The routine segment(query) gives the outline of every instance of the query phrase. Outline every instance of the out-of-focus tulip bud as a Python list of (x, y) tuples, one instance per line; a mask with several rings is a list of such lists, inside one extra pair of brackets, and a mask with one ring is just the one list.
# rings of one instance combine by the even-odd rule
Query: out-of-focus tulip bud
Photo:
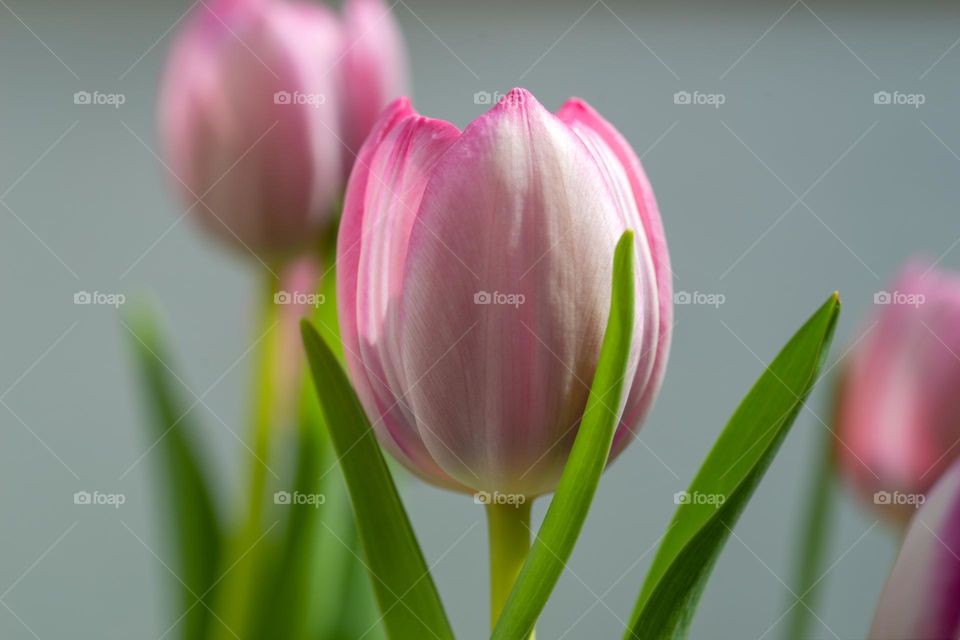
[(313, 315), (318, 307), (326, 302), (322, 293), (317, 292), (321, 289), (321, 279), (334, 277), (333, 272), (325, 273), (322, 258), (309, 254), (288, 262), (280, 272), (279, 288), (274, 295), (274, 304), (279, 306), (276, 320), (280, 337), (276, 356), (275, 387), (278, 391), (277, 423), (283, 425), (294, 425), (296, 418), (298, 391), (305, 363), (302, 339), (299, 334), (300, 319)]
[(838, 391), (837, 420), (837, 454), (842, 471), (856, 487), (884, 512), (902, 520), (913, 514), (917, 502), (960, 453), (960, 277), (915, 263), (906, 267), (889, 290), (875, 293), (876, 317), (845, 363)]
[(931, 640), (954, 639), (960, 637), (960, 527), (960, 463), (955, 463), (934, 486), (925, 503), (913, 517), (897, 559), (880, 598), (869, 637), (874, 640)]
[(338, 294), (340, 319), (350, 374), (383, 446), (416, 473), (435, 483), (454, 488), (533, 496), (554, 490), (576, 434), (593, 377), (609, 309), (614, 248), (624, 229), (636, 230), (636, 321), (628, 397), (622, 407), (609, 407), (623, 414), (611, 455), (622, 451), (650, 408), (664, 373), (672, 326), (671, 271), (659, 212), (638, 158), (620, 134), (583, 101), (571, 99), (553, 116), (525, 90), (516, 89), (461, 132), (452, 124), (418, 115), (403, 98), (386, 109), (361, 151), (348, 186), (338, 246)]
[(343, 49), (341, 66), (343, 81), (343, 109), (344, 139), (348, 147), (345, 166), (349, 168), (384, 107), (392, 100), (406, 93), (408, 77), (406, 50), (402, 36), (389, 7), (383, 0), (347, 0), (343, 9)]
[(197, 5), (177, 38), (166, 67), (159, 102), (159, 126), (168, 161), (186, 200), (202, 225), (222, 238), (260, 254), (288, 254), (315, 239), (326, 228), (344, 178), (339, 137), (340, 100), (336, 64), (341, 52), (341, 30), (333, 13), (316, 3), (261, 0), (215, 0)]

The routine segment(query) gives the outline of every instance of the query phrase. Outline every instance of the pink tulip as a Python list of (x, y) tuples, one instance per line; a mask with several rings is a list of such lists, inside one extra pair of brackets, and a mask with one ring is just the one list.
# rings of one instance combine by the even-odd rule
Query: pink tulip
[(342, 64), (344, 81), (343, 88), (345, 103), (343, 111), (344, 137), (346, 144), (346, 167), (352, 166), (355, 157), (384, 107), (391, 101), (405, 93), (407, 85), (407, 60), (402, 36), (388, 6), (381, 0), (348, 0), (344, 7), (343, 26), (344, 30)]
[(955, 463), (933, 488), (928, 499), (912, 520), (900, 552), (880, 598), (869, 637), (874, 640), (928, 640), (955, 639), (960, 637), (960, 463)]
[(637, 156), (618, 132), (582, 100), (571, 99), (553, 116), (526, 90), (516, 89), (462, 132), (450, 123), (419, 116), (403, 98), (387, 108), (359, 155), (348, 186), (338, 248), (339, 315), (350, 374), (383, 446), (419, 476), (446, 487), (536, 496), (554, 489), (576, 433), (594, 371), (608, 313), (614, 246), (625, 229), (636, 230), (636, 328), (629, 373), (630, 389), (622, 414), (611, 457), (623, 450), (647, 413), (660, 386), (670, 341), (672, 306), (669, 259), (657, 204)]
[[(342, 26), (331, 11), (316, 3), (279, 0), (210, 0), (195, 7), (176, 39), (164, 75), (158, 107), (160, 131), (168, 163), (187, 205), (206, 229), (240, 247), (270, 257), (283, 257), (313, 243), (332, 221), (333, 209), (346, 180), (344, 119), (351, 121), (349, 138), (363, 139), (363, 122), (352, 115), (381, 110), (399, 91), (392, 60), (358, 59), (374, 30), (349, 49), (347, 41), (365, 21), (353, 14), (374, 11), (371, 0), (349, 0), (347, 7), (349, 26)], [(378, 30), (393, 33), (388, 48), (400, 47), (391, 15), (379, 12)], [(378, 87), (363, 94), (353, 86), (356, 82), (370, 82), (377, 77)], [(378, 74), (377, 64), (391, 64)]]
[(903, 520), (915, 511), (916, 497), (925, 493), (960, 453), (960, 278), (956, 275), (913, 264), (902, 272), (890, 291), (877, 293), (878, 306), (874, 324), (853, 351), (842, 375), (838, 406), (837, 451), (842, 470), (859, 490), (890, 514)]

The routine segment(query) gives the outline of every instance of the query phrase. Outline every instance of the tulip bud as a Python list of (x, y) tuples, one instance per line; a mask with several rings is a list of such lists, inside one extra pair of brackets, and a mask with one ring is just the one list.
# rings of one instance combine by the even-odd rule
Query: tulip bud
[(340, 30), (333, 13), (318, 4), (263, 0), (216, 0), (197, 5), (175, 42), (164, 74), (159, 103), (159, 126), (169, 164), (182, 194), (201, 225), (227, 241), (254, 252), (272, 255), (289, 253), (311, 242), (327, 227), (343, 178), (339, 124), (338, 76), (334, 68), (341, 50)]
[(610, 457), (624, 448), (650, 408), (662, 378), (671, 335), (672, 302), (669, 260), (658, 208), (639, 161), (622, 136), (583, 101), (572, 99), (555, 116), (544, 109), (529, 92), (517, 88), (461, 132), (452, 124), (418, 115), (403, 98), (386, 109), (361, 151), (348, 185), (338, 245), (338, 289), (339, 313), (349, 372), (382, 445), (418, 475), (446, 487), (533, 496), (554, 490), (575, 437), (592, 382), (609, 308), (614, 248), (624, 229), (635, 229), (636, 323), (628, 374), (631, 385), (623, 407), (609, 407), (622, 415)]
[(960, 322), (960, 276), (912, 264), (902, 271), (890, 291), (880, 291), (873, 297), (877, 307), (874, 320), (845, 363), (839, 389), (836, 432), (838, 461), (844, 474), (885, 513), (902, 520), (912, 515), (916, 504), (960, 453)]
[(927, 500), (912, 519), (901, 549), (879, 600), (870, 632), (871, 640), (935, 640), (960, 637), (960, 601), (957, 596), (960, 589), (960, 463), (955, 463), (943, 476), (934, 487)]
[(402, 36), (389, 7), (381, 0), (347, 0), (343, 10), (343, 49), (342, 58), (344, 139), (348, 148), (345, 152), (345, 166), (350, 167), (381, 112), (389, 102), (405, 93), (407, 84), (407, 58)]

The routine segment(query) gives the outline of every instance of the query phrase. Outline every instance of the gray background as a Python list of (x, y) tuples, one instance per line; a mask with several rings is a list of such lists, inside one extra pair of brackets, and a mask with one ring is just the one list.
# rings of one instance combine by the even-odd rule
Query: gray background
[[(538, 629), (541, 638), (618, 637), (652, 555), (647, 553), (673, 513), (672, 494), (686, 485), (739, 399), (800, 322), (836, 288), (845, 302), (831, 363), (856, 337), (877, 292), (901, 262), (916, 252), (960, 266), (956, 204), (960, 51), (960, 7), (917, 3), (638, 3), (615, 0), (540, 3), (403, 0), (394, 7), (411, 50), (415, 104), (421, 111), (463, 125), (482, 111), (472, 94), (526, 85), (551, 109), (571, 95), (583, 96), (613, 121), (642, 155), (662, 209), (679, 290), (724, 294), (724, 306), (678, 306), (673, 351), (662, 395), (641, 436), (607, 473), (580, 542)], [(0, 282), (3, 316), (0, 338), (0, 638), (157, 638), (174, 620), (165, 595), (170, 577), (148, 548), (160, 550), (150, 455), (119, 479), (147, 448), (127, 346), (128, 337), (113, 309), (72, 305), (76, 290), (151, 294), (163, 309), (185, 381), (200, 394), (228, 370), (195, 411), (216, 459), (223, 499), (233, 494), (248, 453), (228, 428), (245, 437), (242, 411), (251, 361), (239, 358), (249, 344), (256, 265), (206, 241), (187, 220), (170, 228), (182, 210), (155, 156), (154, 97), (171, 27), (189, 4), (181, 1), (1, 1), (0, 12)], [(826, 383), (811, 400), (725, 548), (694, 623), (693, 637), (743, 639), (782, 636), (777, 620), (792, 601), (786, 588), (799, 526), (798, 502), (812, 468), (815, 438), (826, 428)], [(430, 562), (448, 609), (461, 638), (484, 638), (488, 621), (483, 512), (469, 500), (410, 481), (402, 490)], [(826, 596), (816, 637), (862, 638), (896, 547), (893, 533), (846, 493), (832, 546)], [(117, 511), (74, 506), (71, 495), (79, 489), (125, 492), (128, 503)], [(123, 92), (128, 100), (120, 109), (74, 106), (73, 91)], [(725, 94), (723, 107), (675, 105), (672, 94), (680, 90)], [(924, 94), (922, 108), (873, 104), (876, 90)]]

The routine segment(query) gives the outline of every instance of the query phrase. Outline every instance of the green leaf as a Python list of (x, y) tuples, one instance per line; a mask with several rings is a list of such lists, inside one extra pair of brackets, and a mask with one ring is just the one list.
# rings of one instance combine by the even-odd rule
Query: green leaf
[[(278, 548), (279, 556), (268, 570), (272, 574), (266, 582), (257, 618), (258, 628), (254, 638), (282, 638), (298, 640), (309, 637), (310, 612), (318, 604), (311, 599), (315, 596), (315, 568), (314, 558), (318, 550), (320, 522), (327, 505), (295, 504), (291, 503), (278, 507), (286, 511), (286, 524), (283, 541)], [(306, 496), (324, 495), (321, 467), (326, 446), (322, 431), (322, 421), (305, 419), (300, 421), (296, 448), (297, 452), (296, 470), (291, 493)]]
[(148, 405), (151, 415), (150, 441), (156, 442), (156, 453), (162, 466), (159, 484), (164, 490), (168, 516), (161, 519), (169, 525), (168, 533), (177, 554), (176, 571), (181, 588), (180, 605), (185, 614), (182, 626), (184, 640), (202, 640), (208, 636), (212, 618), (210, 611), (222, 541), (220, 524), (209, 483), (205, 476), (205, 463), (200, 458), (193, 440), (196, 428), (190, 419), (190, 409), (185, 407), (176, 388), (180, 383), (174, 383), (175, 374), (167, 367), (170, 361), (151, 313), (139, 307), (127, 319)]
[(607, 460), (619, 417), (619, 409), (629, 384), (626, 375), (635, 318), (634, 309), (633, 232), (627, 231), (620, 240), (615, 252), (610, 314), (588, 400), (574, 444), (548, 511), (492, 635), (493, 640), (514, 640), (528, 637), (560, 576), (581, 530)]
[(441, 640), (453, 639), (453, 634), (420, 548), (369, 422), (356, 395), (334, 353), (309, 322), (303, 321), (302, 326), (303, 337), (314, 381), (334, 448), (338, 456), (351, 498), (360, 536), (387, 634), (393, 640), (417, 640), (435, 636)]
[[(834, 294), (798, 331), (764, 372), (738, 407), (688, 489), (691, 500), (680, 504), (649, 571), (624, 638), (645, 639), (684, 638), (700, 596), (717, 557), (739, 516), (768, 467), (814, 384), (827, 352), (840, 309), (839, 298)], [(704, 501), (723, 502), (719, 506)]]

